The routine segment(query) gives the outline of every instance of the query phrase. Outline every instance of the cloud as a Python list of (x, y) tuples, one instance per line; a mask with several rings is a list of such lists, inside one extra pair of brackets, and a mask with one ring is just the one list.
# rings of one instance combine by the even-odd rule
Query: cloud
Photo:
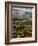
[(12, 10), (15, 10), (27, 12), (32, 12), (32, 8), (23, 8), (13, 7)]

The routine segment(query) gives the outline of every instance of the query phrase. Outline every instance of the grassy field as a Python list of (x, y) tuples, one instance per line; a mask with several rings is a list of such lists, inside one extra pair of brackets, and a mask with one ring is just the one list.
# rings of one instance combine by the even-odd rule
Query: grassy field
[(13, 23), (12, 28), (12, 38), (21, 38), (28, 37), (32, 37), (32, 20), (28, 19), (30, 20), (26, 19), (27, 20), (21, 19), (15, 19), (11, 22)]

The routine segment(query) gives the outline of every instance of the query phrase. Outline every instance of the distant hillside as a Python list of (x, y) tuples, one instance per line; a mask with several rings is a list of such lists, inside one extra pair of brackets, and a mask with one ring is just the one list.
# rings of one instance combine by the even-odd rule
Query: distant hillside
[(12, 16), (13, 14), (12, 19), (16, 18), (19, 19), (32, 19), (32, 12), (26, 11), (17, 10), (13, 9), (12, 14)]

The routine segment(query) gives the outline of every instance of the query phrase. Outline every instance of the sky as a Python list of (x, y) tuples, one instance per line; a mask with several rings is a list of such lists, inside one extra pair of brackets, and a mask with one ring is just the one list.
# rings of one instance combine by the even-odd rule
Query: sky
[[(31, 14), (30, 13), (32, 13), (32, 8), (23, 8), (13, 7), (12, 10), (12, 16), (13, 14), (12, 18), (16, 17), (21, 19), (24, 18), (24, 19), (29, 17), (30, 19)], [(26, 15), (25, 12), (29, 13), (29, 14)]]
[(23, 8), (13, 7), (12, 9), (18, 10), (21, 11), (30, 12), (31, 13), (32, 12), (32, 8)]

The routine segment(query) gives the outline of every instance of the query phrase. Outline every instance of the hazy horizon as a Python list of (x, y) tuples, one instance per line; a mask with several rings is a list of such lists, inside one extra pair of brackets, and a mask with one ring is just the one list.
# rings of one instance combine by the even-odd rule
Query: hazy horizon
[(30, 19), (30, 18), (32, 15), (32, 8), (23, 8), (13, 7), (12, 10), (12, 16), (13, 14), (12, 18), (17, 17), (15, 18), (22, 19), (27, 19), (25, 18), (29, 19)]

